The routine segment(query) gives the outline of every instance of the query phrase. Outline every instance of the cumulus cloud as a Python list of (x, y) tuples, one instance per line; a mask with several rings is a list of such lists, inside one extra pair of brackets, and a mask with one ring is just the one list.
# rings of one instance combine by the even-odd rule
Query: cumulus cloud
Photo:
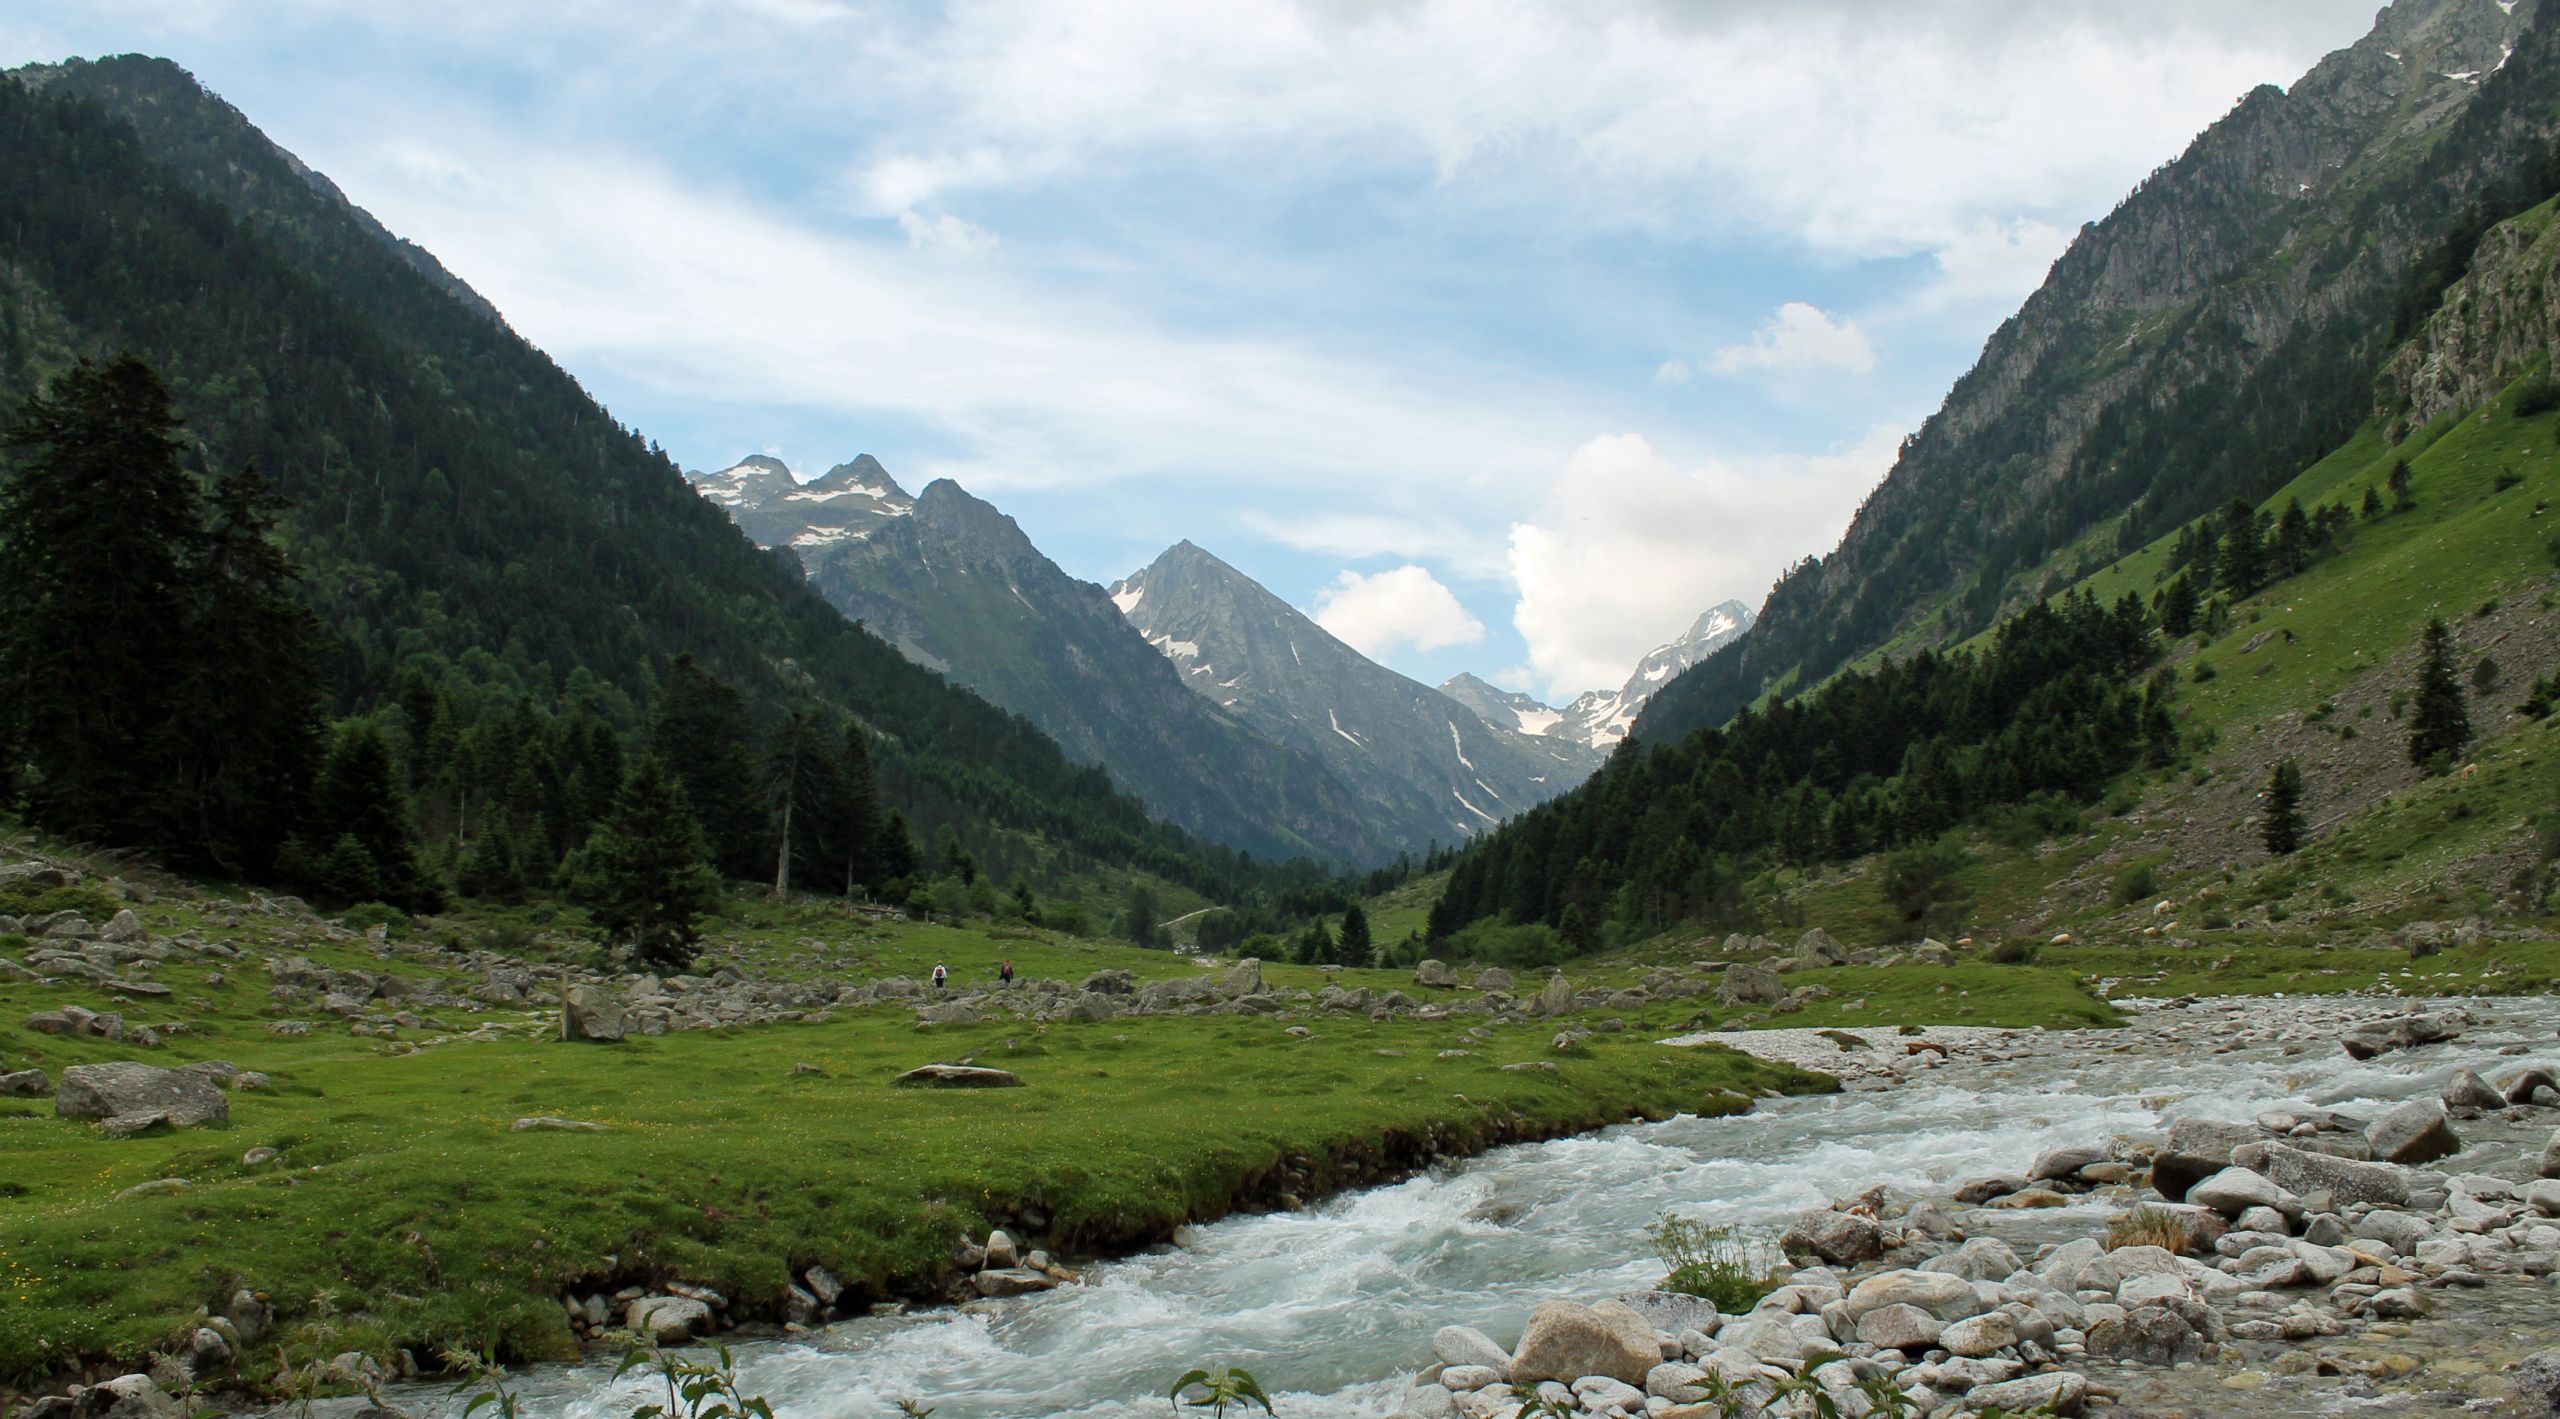
[(1833, 546), (1858, 504), (1890, 467), (1903, 431), (1880, 425), (1855, 443), (1818, 454), (1711, 460), (1681, 469), (1637, 434), (1596, 437), (1575, 452), (1554, 481), (1541, 511), (1510, 529), (1509, 562), (1518, 593), (1513, 618), (1543, 692), (1558, 702), (1584, 690), (1620, 685), (1642, 654), (1676, 635), (1705, 608), (1730, 597), (1754, 604), (1788, 563)]
[(1837, 370), (1857, 374), (1871, 373), (1877, 363), (1874, 351), (1864, 334), (1851, 319), (1832, 317), (1811, 304), (1799, 301), (1784, 303), (1770, 319), (1762, 324), (1749, 342), (1717, 350), (1708, 363), (1718, 373), (1729, 375), (1755, 371)]
[(996, 235), (982, 227), (947, 213), (928, 217), (909, 209), (898, 212), (897, 220), (912, 249), (938, 252), (971, 259), (983, 258), (994, 251), (1001, 242)]
[(1674, 358), (1663, 362), (1654, 371), (1652, 382), (1658, 386), (1676, 386), (1688, 383), (1694, 374), (1694, 367), (1684, 360)]
[(1327, 631), (1366, 655), (1377, 659), (1400, 647), (1429, 651), (1482, 641), (1487, 633), (1483, 624), (1463, 607), (1453, 593), (1422, 566), (1409, 564), (1373, 574), (1344, 569), (1332, 584), (1317, 592), (1314, 619)]

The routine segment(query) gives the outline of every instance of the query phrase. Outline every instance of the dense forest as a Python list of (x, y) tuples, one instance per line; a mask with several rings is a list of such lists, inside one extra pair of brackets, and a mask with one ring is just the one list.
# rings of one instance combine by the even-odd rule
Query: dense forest
[[(2108, 608), (2079, 595), (2011, 617), (1982, 651), (1930, 652), (1841, 676), (1799, 701), (1746, 710), (1728, 725), (1655, 749), (1632, 740), (1591, 783), (1519, 818), (1462, 854), (1430, 919), (1430, 939), (1444, 941), (1479, 923), (1550, 927), (1563, 950), (1582, 951), (1691, 920), (1742, 920), (1750, 876), (1770, 867), (1838, 862), (1932, 840), (1956, 824), (1981, 821), (1994, 810), (2087, 798), (2136, 762), (2165, 762), (2177, 751), (2165, 680), (2141, 676), (2160, 648), (2148, 611), (2130, 595)], [(1504, 954), (1480, 936), (1478, 954)]]
[[(616, 423), (568, 376), (414, 250), (397, 243), (164, 61), (129, 58), (53, 72), (44, 88), (0, 82), (0, 399), (14, 412), (79, 357), (131, 351), (165, 377), (196, 479), (254, 465), (279, 499), (271, 528), (314, 611), (325, 712), (384, 733), (416, 809), (424, 859), (474, 883), (541, 882), (607, 793), (606, 740), (628, 748), (658, 734), (671, 705), (710, 699), (737, 753), (758, 771), (771, 743), (805, 723), (841, 759), (862, 743), (882, 801), (902, 814), (925, 854), (948, 845), (1003, 878), (1076, 878), (1098, 867), (1145, 872), (1221, 901), (1345, 890), (1315, 866), (1262, 864), (1155, 822), (1097, 768), (1071, 762), (1029, 725), (909, 662), (811, 595), (788, 558), (759, 552), (641, 435)], [(724, 869), (769, 880), (768, 793), (734, 808), (697, 801)], [(156, 140), (76, 89), (152, 116)], [(835, 880), (810, 861), (801, 881)], [(836, 855), (817, 830), (812, 857)]]

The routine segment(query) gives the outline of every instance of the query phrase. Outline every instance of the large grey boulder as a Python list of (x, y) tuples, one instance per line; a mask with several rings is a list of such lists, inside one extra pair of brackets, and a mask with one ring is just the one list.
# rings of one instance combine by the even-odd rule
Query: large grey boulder
[(1052, 1289), (1059, 1284), (1056, 1279), (1042, 1272), (1025, 1268), (979, 1270), (971, 1282), (981, 1297), (994, 1298), (1027, 1294)]
[(0, 1075), (0, 1097), (26, 1097), (41, 1098), (53, 1091), (50, 1078), (45, 1069), (35, 1068)]
[(2510, 1373), (2511, 1390), (2517, 1413), (2524, 1419), (2560, 1419), (2560, 1349), (2548, 1349), (2530, 1356), (2513, 1367)]
[(685, 1342), (708, 1327), (713, 1315), (707, 1303), (684, 1297), (656, 1296), (638, 1299), (629, 1303), (625, 1315), (626, 1328), (657, 1345), (676, 1345)]
[(1825, 1209), (1810, 1209), (1800, 1213), (1780, 1239), (1781, 1250), (1791, 1258), (1816, 1260), (1834, 1266), (1852, 1266), (1877, 1258), (1884, 1253), (1881, 1227), (1872, 1218)]
[(1814, 927), (1805, 932), (1796, 945), (1796, 959), (1803, 965), (1814, 967), (1845, 965), (1849, 959), (1849, 952), (1845, 946), (1820, 927)]
[(2560, 1094), (2560, 1081), (2547, 1071), (2537, 1068), (2527, 1068), (2510, 1077), (2500, 1086), (2502, 1101), (2507, 1104), (2527, 1104), (2535, 1102), (2538, 1091), (2547, 1089)]
[(1896, 1303), (1872, 1310), (1856, 1319), (1854, 1335), (1858, 1341), (1882, 1348), (1896, 1349), (1915, 1355), (1937, 1345), (1946, 1324), (1930, 1313), (1907, 1303)]
[(2509, 1100), (2475, 1071), (2466, 1068), (2458, 1071), (2441, 1092), (2440, 1100), (2446, 1110), (2492, 1110), (2504, 1107)]
[(2352, 1161), (2273, 1142), (2251, 1144), (2235, 1153), (2234, 1161), (2260, 1173), (2276, 1184), (2300, 1196), (2326, 1190), (2337, 1207), (2365, 1203), (2405, 1208), (2411, 1198), (2408, 1180), (2401, 1168), (2392, 1164)]
[(2290, 1215), (2299, 1215), (2300, 1200), (2257, 1172), (2233, 1166), (2197, 1183), (2186, 1192), (2188, 1202), (2235, 1218), (2252, 1207), (2265, 1206)]
[(132, 1061), (74, 1065), (65, 1070), (56, 1092), (57, 1116), (75, 1119), (146, 1118), (155, 1114), (172, 1126), (183, 1127), (228, 1122), (229, 1100), (205, 1075), (185, 1070), (167, 1069)]
[(1786, 998), (1786, 991), (1776, 971), (1763, 966), (1737, 963), (1724, 972), (1718, 988), (1718, 1000), (1727, 1006), (1774, 1003)]
[(1515, 978), (1509, 970), (1499, 967), (1488, 967), (1479, 972), (1474, 983), (1476, 990), (1489, 993), (1497, 992), (1510, 993), (1516, 989)]
[(2544, 1179), (2560, 1179), (2560, 1131), (2555, 1131), (2551, 1140), (2547, 1143), (2538, 1160), (2538, 1175)]
[(1509, 1353), (1481, 1332), (1467, 1326), (1452, 1325), (1443, 1327), (1433, 1336), (1433, 1352), (1441, 1362), (1450, 1367), (1480, 1367), (1492, 1370), (1500, 1377), (1507, 1377), (1511, 1361)]
[(2093, 1322), (2086, 1331), (2084, 1343), (2091, 1358), (2124, 1361), (2166, 1367), (2203, 1358), (2206, 1340), (2185, 1314), (2185, 1307), (2172, 1303), (2145, 1305)]
[(1638, 1313), (1659, 1335), (1675, 1337), (1685, 1331), (1713, 1332), (1720, 1323), (1718, 1308), (1711, 1299), (1682, 1293), (1654, 1290), (1619, 1294), (1613, 1299)]
[(180, 1419), (185, 1411), (147, 1375), (131, 1374), (73, 1391), (71, 1410), (74, 1419)]
[(1536, 1014), (1543, 1016), (1554, 1016), (1570, 1012), (1575, 1007), (1575, 994), (1568, 980), (1560, 973), (1549, 979), (1536, 997), (1534, 1009)]
[(2387, 1111), (2367, 1129), (2366, 1140), (2376, 1160), (2415, 1166), (2459, 1153), (2462, 1143), (2450, 1125), (2444, 1106), (2436, 1100), (2417, 1098)]
[(1959, 1276), (1913, 1270), (1896, 1270), (1869, 1277), (1852, 1289), (1843, 1301), (1846, 1316), (1854, 1322), (1874, 1310), (1897, 1304), (1909, 1304), (1943, 1321), (1957, 1321), (1979, 1313), (1986, 1307), (1973, 1283)]
[(2190, 1186), (2230, 1166), (2235, 1149), (2264, 1139), (2264, 1134), (2253, 1125), (2218, 1120), (2190, 1119), (2173, 1122), (2162, 1146), (2154, 1156), (2150, 1184), (2171, 1202), (2183, 1200)]
[(1640, 1386), (1650, 1370), (1662, 1361), (1660, 1342), (1649, 1323), (1624, 1303), (1606, 1300), (1590, 1307), (1562, 1300), (1543, 1303), (1533, 1311), (1510, 1366), (1512, 1381), (1533, 1383), (1547, 1378), (1569, 1382), (1597, 1374)]
[(2458, 1038), (2463, 1033), (2459, 1024), (2444, 1016), (2406, 1015), (2349, 1029), (2341, 1037), (2342, 1046), (2351, 1059), (2366, 1060), (2388, 1052), (2408, 1049)]
[(1965, 1406), (1976, 1413), (1995, 1408), (2014, 1414), (2036, 1412), (2040, 1406), (2059, 1416), (2078, 1416), (2084, 1412), (2089, 1386), (2084, 1376), (2071, 1371), (2057, 1371), (1974, 1387), (1965, 1396)]
[(1414, 973), (1414, 980), (1417, 985), (1430, 988), (1452, 988), (1458, 984), (1456, 974), (1446, 962), (1436, 959), (1425, 959), (1418, 963)]
[(1224, 991), (1231, 996), (1261, 995), (1266, 992), (1258, 958), (1245, 958), (1226, 971), (1222, 984)]
[(629, 1027), (621, 1001), (611, 992), (594, 985), (572, 985), (563, 993), (563, 1014), (562, 1037), (565, 1041), (618, 1042), (624, 1039)]

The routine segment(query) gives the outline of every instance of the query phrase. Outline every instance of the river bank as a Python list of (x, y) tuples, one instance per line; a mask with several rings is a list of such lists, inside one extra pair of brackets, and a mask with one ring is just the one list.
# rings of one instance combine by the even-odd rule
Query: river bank
[[(2456, 1069), (2487, 1060), (2496, 1070), (2551, 1060), (2560, 1002), (2524, 999), (2459, 1003), (2481, 1020), (2459, 1040), (2356, 1062), (2339, 1050), (2338, 1030), (2407, 1007), (2389, 1000), (2314, 1001), (2318, 1038), (2289, 1037), (2286, 1002), (2208, 1002), (2193, 1009), (2131, 1008), (2127, 1030), (2000, 1032), (1893, 1087), (1764, 1101), (1750, 1114), (1623, 1125), (1572, 1138), (1503, 1149), (1298, 1211), (1246, 1216), (1182, 1231), (1174, 1244), (1086, 1270), (1082, 1284), (1039, 1295), (839, 1323), (805, 1336), (750, 1340), (736, 1348), (742, 1380), (790, 1419), (870, 1419), (911, 1398), (952, 1419), (1039, 1415), (1100, 1419), (1155, 1410), (1172, 1375), (1196, 1363), (1243, 1363), (1273, 1390), (1284, 1419), (1375, 1419), (1398, 1412), (1442, 1325), (1467, 1325), (1511, 1347), (1540, 1303), (1642, 1292), (1662, 1276), (1642, 1233), (1665, 1210), (1777, 1234), (1804, 1211), (1881, 1187), (1902, 1206), (1934, 1198), (1969, 1235), (2006, 1245), (2030, 1266), (2037, 1251), (2101, 1233), (2132, 1192), (2072, 1191), (2057, 1208), (2005, 1209), (1952, 1201), (1972, 1179), (2029, 1170), (2040, 1155), (2124, 1136), (2160, 1136), (2183, 1119), (2254, 1117), (2284, 1107), (2366, 1113), (2438, 1093)], [(2360, 1404), (2420, 1406), (2428, 1393), (2491, 1394), (2510, 1359), (2551, 1343), (2550, 1291), (2503, 1272), (2479, 1289), (2424, 1287), (2432, 1312), (2286, 1348), (2338, 1373), (2286, 1375), (2271, 1351), (2187, 1362), (2188, 1368), (2104, 1366), (2096, 1397), (2121, 1414), (2323, 1414), (2358, 1385), (2373, 1390)], [(529, 1413), (563, 1419), (620, 1419), (642, 1398), (602, 1361), (519, 1373)], [(2466, 1121), (2460, 1167), (2520, 1163), (2550, 1128), (2527, 1124), (2504, 1143), (2493, 1126)], [(442, 1391), (419, 1388), (395, 1396), (405, 1408), (438, 1413)]]

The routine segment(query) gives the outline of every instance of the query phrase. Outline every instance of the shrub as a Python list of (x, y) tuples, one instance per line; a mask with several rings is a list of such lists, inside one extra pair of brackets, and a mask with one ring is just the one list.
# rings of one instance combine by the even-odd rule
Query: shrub
[(2102, 1246), (2108, 1251), (2133, 1246), (2157, 1246), (2176, 1255), (2185, 1255), (2191, 1250), (2192, 1234), (2175, 1216), (2162, 1208), (2145, 1205), (2117, 1215), (2111, 1220), (2102, 1241)]
[(2030, 939), (2017, 938), (1997, 942), (1985, 951), (1984, 958), (1991, 963), (2007, 965), (2023, 965), (2034, 964), (2040, 953), (2040, 944)]
[(1769, 1248), (1728, 1227), (1665, 1213), (1646, 1233), (1667, 1273), (1658, 1289), (1710, 1299), (1724, 1315), (1745, 1314), (1777, 1288), (1776, 1259)]
[(350, 908), (340, 916), (339, 923), (346, 928), (361, 933), (377, 925), (385, 927), (393, 934), (405, 932), (413, 925), (409, 914), (394, 906), (378, 901), (368, 901)]
[(1453, 957), (1512, 968), (1534, 968), (1560, 964), (1575, 954), (1558, 932), (1542, 923), (1508, 925), (1488, 920), (1470, 926), (1450, 937), (1448, 951)]
[(2512, 470), (2502, 469), (2493, 478), (2493, 492), (2503, 492), (2521, 485), (2524, 480), (2522, 475)]
[(2218, 672), (2209, 661), (2198, 659), (2191, 668), (2190, 677), (2194, 683), (2204, 683), (2214, 679)]
[(2128, 905), (2153, 897), (2157, 892), (2156, 876), (2152, 863), (2139, 863), (2128, 867), (2118, 874), (2115, 884), (2114, 899), (2118, 905)]
[(2529, 377), (2518, 385), (2512, 406), (2514, 417), (2521, 419), (2535, 417), (2560, 407), (2560, 381), (2556, 381), (2550, 372), (2546, 371)]
[(113, 917), (122, 907), (118, 901), (97, 889), (81, 886), (46, 887), (22, 881), (0, 885), (0, 915), (35, 917), (65, 911), (76, 912), (94, 924), (102, 924)]

